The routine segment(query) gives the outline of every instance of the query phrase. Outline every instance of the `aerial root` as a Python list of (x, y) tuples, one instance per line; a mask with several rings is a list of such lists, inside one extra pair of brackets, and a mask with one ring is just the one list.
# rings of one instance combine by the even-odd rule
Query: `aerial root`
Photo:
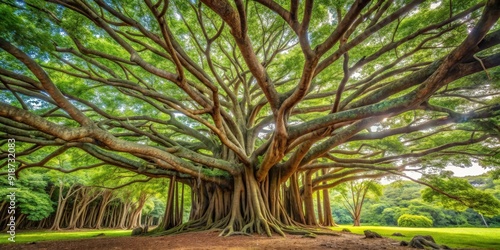
[(242, 230), (243, 232), (247, 232), (249, 229), (253, 227), (254, 223), (252, 220), (251, 222), (250, 222), (243, 227)]
[(221, 232), (218, 236), (226, 236), (224, 237), (235, 235), (245, 235), (250, 236), (254, 233), (261, 234), (265, 234), (268, 236), (272, 236), (272, 231), (273, 231), (286, 238), (285, 234), (278, 224), (273, 223), (263, 218), (254, 219), (245, 224), (240, 230), (235, 230), (235, 223), (228, 224)]
[(198, 220), (189, 221), (180, 225), (174, 227), (166, 230), (156, 229), (150, 234), (148, 235), (153, 236), (161, 236), (170, 235), (187, 232), (203, 231), (208, 229), (211, 227), (205, 225), (206, 223), (207, 222), (202, 219), (198, 219)]
[(273, 230), (279, 234), (284, 237), (286, 237), (286, 236), (282, 229), (277, 225), (273, 223), (268, 223), (273, 229)]
[(220, 236), (229, 237), (227, 236), (239, 235), (252, 236), (251, 234), (243, 231), (234, 231), (234, 230), (233, 226), (229, 226), (222, 230), (222, 232), (218, 235)]
[(235, 231), (229, 234), (226, 234), (225, 237), (229, 236), (238, 235), (242, 235), (249, 236), (253, 237), (254, 236), (250, 234), (245, 232), (237, 231)]
[(268, 236), (272, 236), (272, 231), (284, 237), (288, 234), (295, 235), (303, 235), (312, 234), (321, 235), (340, 236), (340, 234), (326, 228), (325, 229), (309, 228), (306, 226), (293, 226), (283, 225), (280, 221), (272, 219), (270, 221), (263, 218), (254, 218), (240, 228), (241, 221), (236, 223), (234, 222), (227, 224), (228, 219), (223, 219), (226, 225), (224, 228), (220, 222), (214, 224), (206, 223), (206, 221), (201, 220), (191, 221), (167, 230), (150, 234), (152, 236), (161, 236), (181, 233), (201, 231), (211, 230), (212, 231), (220, 231), (219, 236), (229, 237), (227, 236), (239, 235), (252, 236), (253, 233), (264, 234)]

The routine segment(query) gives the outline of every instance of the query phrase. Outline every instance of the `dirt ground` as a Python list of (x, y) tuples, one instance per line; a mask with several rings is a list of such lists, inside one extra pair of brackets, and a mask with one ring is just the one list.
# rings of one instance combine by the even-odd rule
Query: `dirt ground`
[(304, 238), (299, 235), (287, 235), (287, 237), (275, 236), (271, 237), (255, 235), (253, 236), (242, 236), (218, 237), (218, 232), (198, 232), (194, 233), (188, 233), (170, 236), (154, 237), (123, 237), (113, 238), (99, 237), (90, 239), (44, 242), (37, 242), (29, 244), (16, 244), (0, 245), (0, 249), (24, 250), (32, 249), (41, 250), (67, 250), (71, 249), (80, 250), (116, 250), (123, 249), (146, 250), (175, 249), (208, 249), (212, 250), (217, 249), (233, 250), (252, 249), (279, 249), (283, 250), (302, 249), (332, 249), (341, 250), (354, 249), (358, 250), (373, 249), (404, 249), (408, 250), (409, 248), (399, 246), (399, 242), (394, 240), (385, 238), (381, 239), (363, 239), (365, 236), (346, 233), (339, 233), (339, 236), (328, 236), (320, 235), (315, 238)]

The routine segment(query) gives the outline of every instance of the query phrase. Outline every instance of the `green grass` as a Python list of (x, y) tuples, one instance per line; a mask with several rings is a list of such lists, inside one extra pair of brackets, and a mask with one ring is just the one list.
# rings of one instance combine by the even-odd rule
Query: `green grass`
[[(500, 249), (500, 228), (416, 228), (394, 227), (372, 226), (360, 226), (362, 227), (345, 226), (333, 227), (333, 230), (340, 231), (345, 228), (349, 229), (352, 233), (363, 234), (363, 230), (370, 230), (376, 232), (385, 237), (388, 237), (393, 239), (409, 241), (416, 235), (430, 235), (435, 239), (436, 243), (454, 248), (475, 248)], [(406, 236), (404, 237), (399, 237), (391, 236), (394, 232), (398, 232)]]
[[(92, 238), (102, 233), (106, 234), (100, 237), (109, 237), (130, 236), (132, 230), (125, 230), (105, 229), (103, 230), (74, 230), (52, 231), (47, 230), (39, 231), (41, 230), (33, 231), (24, 231), (20, 230), (16, 232), (16, 243), (38, 242), (41, 241), (68, 240), (81, 239), (88, 238)], [(11, 243), (8, 239), (9, 235), (7, 233), (3, 232), (0, 237), (0, 244)]]
[[(415, 228), (393, 227), (371, 226), (365, 226), (357, 227), (341, 225), (332, 229), (340, 232), (344, 228), (348, 228), (352, 233), (363, 234), (363, 230), (370, 230), (378, 233), (385, 237), (401, 240), (409, 241), (414, 235), (431, 235), (439, 245), (446, 245), (453, 248), (473, 248), (500, 249), (500, 228)], [(99, 234), (104, 233), (106, 237), (130, 236), (131, 230), (74, 230), (52, 231), (45, 230), (41, 231), (18, 231), (16, 235), (16, 243), (21, 243), (45, 241), (82, 239), (87, 238), (92, 238)], [(3, 237), (0, 237), (0, 244), (10, 243), (7, 239), (8, 235), (4, 232)], [(402, 233), (406, 237), (395, 237), (390, 235), (396, 232)]]

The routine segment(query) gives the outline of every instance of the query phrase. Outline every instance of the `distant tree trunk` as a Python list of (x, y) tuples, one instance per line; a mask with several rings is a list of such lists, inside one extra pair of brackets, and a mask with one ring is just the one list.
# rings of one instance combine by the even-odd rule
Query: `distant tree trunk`
[[(0, 203), (0, 223), (2, 223), (1, 225), (5, 226), (5, 229), (7, 229), (8, 226), (6, 226), (8, 222), (8, 209), (4, 209), (4, 205), (5, 206), (7, 205), (7, 201), (2, 201), (4, 202)], [(8, 230), (4, 230), (6, 231)]]
[(71, 223), (74, 219), (76, 215), (77, 211), (77, 206), (79, 198), (79, 193), (77, 193), (77, 194), (73, 200), (73, 206), (71, 210), (70, 211), (70, 215), (71, 213), (69, 220), (69, 224), (71, 224)]
[(354, 219), (354, 222), (353, 226), (360, 226), (361, 225), (360, 222), (360, 216), (356, 216), (356, 214), (353, 219)]
[(4, 202), (0, 203), (0, 211), (5, 211), (4, 208), (4, 207), (7, 203), (7, 201), (2, 201)]
[(87, 207), (87, 211), (88, 211), (85, 215), (85, 212), (82, 217), (82, 221), (83, 227), (90, 228), (95, 228), (95, 224), (97, 219), (98, 213), (98, 208), (97, 210), (98, 204), (96, 204), (90, 203)]
[(57, 209), (56, 207), (56, 212), (52, 227), (51, 226), (50, 230), (60, 230), (60, 226), (59, 228), (61, 218), (62, 216), (62, 212), (64, 208), (66, 201), (66, 200), (62, 198), (62, 194), (63, 190), (62, 184), (61, 183), (60, 188), (58, 202)]
[[(104, 218), (101, 226), (103, 227), (110, 228), (114, 228), (114, 215), (116, 207), (113, 205), (108, 205), (104, 212)], [(97, 224), (96, 225), (97, 227)]]
[(118, 223), (120, 214), (120, 210), (122, 206), (122, 203), (118, 203), (117, 205), (115, 204), (110, 208), (111, 212), (109, 214), (107, 222), (107, 227), (112, 228), (118, 228)]
[(47, 221), (51, 218), (50, 216), (48, 217), (43, 219), (39, 221), (38, 226), (35, 228), (40, 229), (45, 228), (45, 226), (47, 223)]
[(61, 230), (60, 225), (61, 219), (63, 215), (67, 199), (73, 195), (81, 189), (81, 187), (74, 190), (72, 189), (77, 185), (75, 184), (71, 185), (66, 193), (66, 196), (63, 196), (63, 183), (64, 182), (60, 181), (59, 188), (59, 192), (58, 205), (56, 210), (56, 214), (54, 219), (53, 224), (50, 229), (51, 230)]
[[(365, 184), (362, 190), (355, 193), (354, 192), (352, 193), (353, 199), (354, 212), (353, 216), (354, 222), (354, 226), (361, 226), (360, 221), (361, 217), (362, 207), (368, 191), (368, 187), (367, 189)], [(355, 190), (352, 183), (351, 181), (351, 190), (353, 191)]]
[(26, 217), (26, 215), (24, 214), (22, 214), (18, 216), (15, 221), (16, 225), (21, 225), (25, 219)]
[(74, 228), (84, 228), (85, 226), (88, 213), (89, 209), (89, 205), (84, 205), (82, 209), (81, 210), (80, 216), (78, 216), (75, 220), (76, 227)]
[(96, 220), (96, 223), (95, 228), (97, 229), (101, 229), (103, 220), (105, 213), (107, 207), (109, 203), (112, 199), (113, 194), (112, 190), (104, 190), (101, 196), (102, 198), (99, 208), (98, 212), (98, 216)]
[(142, 210), (148, 197), (148, 193), (144, 192), (146, 191), (141, 191), (139, 198), (136, 204), (137, 204), (137, 207), (134, 209), (130, 215), (130, 220), (129, 218), (130, 223), (128, 227), (129, 229), (131, 228), (135, 228), (141, 226), (140, 215), (141, 217)]
[(139, 210), (137, 217), (137, 222), (138, 226), (142, 227), (143, 225), (141, 220), (142, 216), (142, 210), (143, 209)]
[(65, 228), (69, 225), (70, 219), (71, 209), (68, 209), (67, 206), (63, 212), (63, 215), (60, 226), (62, 227), (60, 228)]
[(74, 229), (77, 227), (77, 223), (80, 221), (79, 225), (81, 227), (85, 226), (86, 212), (90, 203), (99, 197), (100, 197), (101, 191), (97, 191), (92, 188), (88, 187), (85, 187), (80, 190), (80, 198), (78, 204), (75, 209), (75, 215), (70, 222), (68, 226), (68, 229)]
[(127, 227), (127, 220), (129, 211), (131, 207), (131, 203), (128, 201), (127, 201), (123, 203), (122, 208), (120, 219), (119, 228), (124, 229), (128, 228)]
[(127, 223), (127, 229), (132, 229), (136, 227), (137, 227), (136, 215), (137, 209), (136, 211), (137, 206), (136, 205), (137, 203), (133, 204), (131, 204), (130, 211), (128, 214)]
[(487, 228), (489, 227), (484, 217), (480, 212), (479, 214), (483, 222)]
[[(47, 227), (48, 221), (51, 221), (51, 217), (53, 216), (50, 216), (45, 218), (41, 220), (40, 220), (36, 228), (38, 229), (45, 228)], [(55, 185), (51, 185), (50, 189), (49, 194), (48, 193), (50, 199), (52, 199), (52, 197), (56, 188), (56, 186)], [(2, 210), (1, 208), (0, 210)]]

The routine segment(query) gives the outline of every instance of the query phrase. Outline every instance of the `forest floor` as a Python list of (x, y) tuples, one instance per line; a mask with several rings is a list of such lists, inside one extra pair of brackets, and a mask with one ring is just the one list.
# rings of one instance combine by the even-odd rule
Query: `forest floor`
[(339, 236), (333, 236), (319, 235), (315, 238), (305, 238), (299, 235), (287, 235), (287, 237), (281, 237), (277, 235), (272, 237), (255, 235), (251, 236), (242, 236), (218, 237), (218, 232), (196, 232), (194, 233), (187, 233), (169, 236), (153, 237), (125, 237), (109, 238), (105, 236), (88, 239), (38, 242), (22, 244), (1, 244), (0, 249), (25, 250), (35, 249), (40, 250), (54, 250), (52, 249), (65, 250), (75, 249), (82, 250), (99, 250), (104, 249), (108, 250), (131, 249), (143, 250), (178, 249), (226, 249), (230, 250), (251, 249), (317, 249), (335, 249), (339, 250), (360, 249), (409, 249), (408, 247), (399, 247), (399, 241), (387, 238), (377, 239), (364, 239), (364, 236), (350, 233), (339, 233)]

